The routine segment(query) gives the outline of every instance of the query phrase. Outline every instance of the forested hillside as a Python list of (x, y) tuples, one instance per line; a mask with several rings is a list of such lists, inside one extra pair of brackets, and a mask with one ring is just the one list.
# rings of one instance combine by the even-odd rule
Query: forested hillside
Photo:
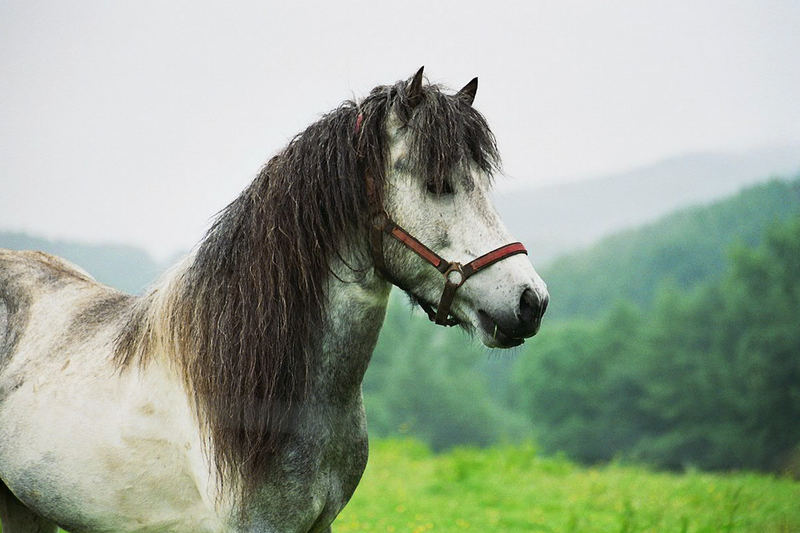
[(626, 456), (663, 467), (740, 468), (774, 470), (789, 469), (800, 475), (800, 335), (800, 215), (769, 226), (764, 243), (755, 249), (739, 245), (733, 250), (723, 279), (709, 281), (691, 291), (667, 287), (660, 291), (652, 308), (638, 308), (629, 303), (619, 304), (596, 322), (568, 322), (543, 335), (518, 362), (514, 376), (515, 405), (527, 412), (539, 441), (550, 451), (565, 451), (574, 458), (590, 462)]
[(769, 225), (800, 213), (800, 181), (771, 181), (745, 190), (739, 194), (710, 204), (683, 209), (645, 226), (620, 233), (602, 240), (586, 250), (565, 255), (539, 271), (548, 284), (552, 299), (547, 318), (551, 321), (575, 317), (594, 317), (623, 299), (643, 306), (651, 303), (658, 288), (668, 283), (677, 288), (688, 289), (722, 273), (731, 246), (738, 243), (747, 246), (757, 246)]

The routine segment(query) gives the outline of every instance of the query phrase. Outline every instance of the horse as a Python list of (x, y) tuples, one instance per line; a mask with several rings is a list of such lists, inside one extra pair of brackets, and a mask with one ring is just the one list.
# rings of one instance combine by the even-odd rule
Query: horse
[(41, 252), (0, 250), (0, 516), (4, 533), (56, 531), (57, 525), (71, 532), (325, 532), (353, 494), (367, 463), (368, 445), (361, 383), (383, 322), (391, 286), (398, 286), (439, 325), (463, 327), (491, 347), (515, 347), (537, 332), (550, 296), (520, 243), (513, 243), (488, 197), (493, 177), (501, 168), (496, 141), (483, 115), (473, 107), (477, 77), (457, 92), (425, 82), (422, 68), (412, 77), (374, 89), (359, 101), (348, 100), (309, 126), (266, 163), (249, 186), (218, 215), (198, 246), (140, 296), (127, 295), (95, 281), (86, 271), (64, 260)]

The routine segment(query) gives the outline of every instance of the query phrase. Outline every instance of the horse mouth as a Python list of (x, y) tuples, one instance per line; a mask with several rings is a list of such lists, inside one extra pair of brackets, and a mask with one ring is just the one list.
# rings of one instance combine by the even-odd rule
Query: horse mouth
[(525, 339), (512, 336), (501, 329), (495, 321), (483, 310), (478, 310), (477, 313), (484, 344), (490, 347), (503, 348), (510, 348), (518, 346), (524, 343)]
[[(516, 347), (524, 343), (525, 338), (521, 337), (516, 337), (502, 329), (491, 317), (489, 314), (482, 310), (478, 310), (477, 315), (482, 341), (487, 347), (504, 349)], [(431, 320), (433, 320), (431, 312), (435, 314), (436, 306), (429, 302), (408, 291), (406, 292), (412, 304), (418, 306), (428, 313)], [(456, 325), (471, 329), (471, 321), (465, 320), (452, 312), (448, 317), (456, 322), (451, 325)]]

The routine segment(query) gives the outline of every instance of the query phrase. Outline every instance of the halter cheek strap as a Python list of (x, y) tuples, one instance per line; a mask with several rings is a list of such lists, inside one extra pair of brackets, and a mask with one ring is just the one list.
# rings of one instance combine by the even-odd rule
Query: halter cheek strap
[(448, 261), (429, 248), (392, 220), (378, 202), (372, 177), (367, 174), (366, 179), (368, 197), (373, 216), (373, 225), (370, 236), (371, 246), (375, 268), (389, 281), (403, 290), (408, 291), (403, 285), (388, 274), (383, 254), (383, 237), (387, 234), (394, 238), (442, 273), (445, 279), (445, 285), (439, 303), (435, 309), (425, 302), (418, 302), (428, 315), (429, 319), (439, 325), (453, 326), (458, 324), (458, 320), (450, 315), (450, 309), (457, 289), (463, 285), (469, 277), (499, 261), (518, 254), (528, 254), (521, 242), (507, 244), (478, 257), (466, 264)]
[[(372, 224), (370, 235), (370, 244), (375, 268), (385, 279), (406, 292), (410, 292), (402, 283), (395, 279), (387, 271), (383, 254), (383, 238), (386, 233), (400, 242), (438, 270), (445, 277), (445, 285), (438, 306), (434, 309), (428, 302), (417, 301), (426, 312), (430, 320), (439, 325), (450, 326), (458, 325), (459, 321), (450, 315), (450, 309), (457, 289), (463, 285), (469, 277), (499, 261), (518, 254), (528, 254), (521, 242), (510, 243), (484, 254), (464, 265), (445, 260), (392, 220), (387, 214), (377, 193), (372, 176), (368, 171), (365, 175), (365, 183)], [(358, 113), (353, 134), (359, 135), (364, 118), (363, 114)]]

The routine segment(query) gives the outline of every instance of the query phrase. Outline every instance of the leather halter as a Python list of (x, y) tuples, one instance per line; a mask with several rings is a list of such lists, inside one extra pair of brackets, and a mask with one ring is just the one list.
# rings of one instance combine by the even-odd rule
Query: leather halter
[(370, 245), (375, 268), (385, 279), (406, 292), (411, 292), (387, 272), (383, 252), (383, 235), (388, 234), (411, 250), (442, 273), (445, 279), (445, 285), (439, 302), (435, 309), (429, 303), (418, 300), (419, 305), (425, 310), (430, 320), (439, 325), (450, 326), (458, 325), (459, 321), (450, 315), (450, 308), (457, 289), (462, 286), (469, 277), (497, 262), (517, 254), (528, 253), (521, 242), (507, 244), (478, 257), (466, 264), (446, 260), (437, 254), (392, 220), (388, 215), (378, 199), (372, 176), (368, 172), (365, 176), (367, 194), (372, 218), (372, 226), (370, 232)]
[[(387, 272), (383, 252), (383, 235), (388, 234), (410, 249), (442, 273), (445, 279), (445, 284), (439, 303), (435, 309), (432, 305), (417, 298), (417, 302), (426, 312), (430, 320), (439, 325), (454, 326), (459, 324), (458, 319), (450, 316), (450, 308), (457, 289), (462, 286), (469, 277), (499, 261), (515, 255), (528, 252), (521, 242), (516, 242), (504, 245), (484, 254), (464, 265), (454, 261), (447, 261), (422, 243), (390, 218), (378, 196), (372, 176), (366, 171), (365, 183), (371, 218), (370, 245), (375, 269), (389, 282), (408, 293), (413, 294), (412, 292)], [(364, 118), (363, 113), (358, 113), (354, 133), (359, 135)]]

